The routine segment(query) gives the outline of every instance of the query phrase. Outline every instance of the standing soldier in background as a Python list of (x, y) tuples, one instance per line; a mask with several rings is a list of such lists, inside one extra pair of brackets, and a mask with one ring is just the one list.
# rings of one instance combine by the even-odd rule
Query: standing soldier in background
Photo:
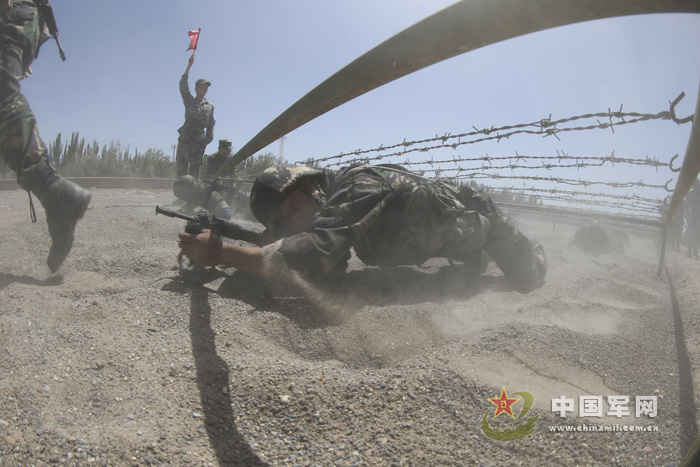
[[(0, 0), (0, 157), (17, 175), (18, 184), (29, 192), (31, 219), (36, 222), (31, 193), (35, 194), (45, 209), (47, 222), (52, 241), (47, 261), (50, 270), (54, 272), (60, 267), (71, 250), (76, 222), (83, 216), (92, 195), (76, 184), (59, 177), (48, 155), (47, 148), (39, 136), (35, 117), (25, 96), (21, 93), (20, 80), (31, 73), (30, 65), (37, 56), (40, 46), (53, 35), (55, 39), (58, 33), (49, 0)], [(59, 43), (60, 56), (65, 59)]]
[(189, 58), (187, 67), (179, 82), (179, 86), (185, 109), (185, 122), (178, 130), (179, 134), (176, 158), (177, 170), (177, 177), (189, 174), (198, 179), (203, 156), (207, 145), (213, 140), (215, 120), (214, 115), (214, 106), (204, 98), (211, 83), (204, 79), (197, 79), (195, 86), (195, 97), (190, 93), (188, 81), (189, 71), (194, 62), (194, 54)]

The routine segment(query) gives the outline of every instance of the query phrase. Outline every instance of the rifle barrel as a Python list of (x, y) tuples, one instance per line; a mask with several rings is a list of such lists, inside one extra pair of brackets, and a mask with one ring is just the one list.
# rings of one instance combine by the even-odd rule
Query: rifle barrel
[(189, 216), (170, 210), (166, 208), (161, 208), (158, 204), (155, 209), (156, 215), (161, 214), (165, 215), (169, 217), (178, 218), (192, 222), (197, 221), (194, 217)]
[(61, 61), (66, 61), (66, 56), (64, 51), (59, 40), (58, 35), (57, 33), (55, 36), (54, 34), (54, 39), (57, 45), (60, 57), (63, 60)]

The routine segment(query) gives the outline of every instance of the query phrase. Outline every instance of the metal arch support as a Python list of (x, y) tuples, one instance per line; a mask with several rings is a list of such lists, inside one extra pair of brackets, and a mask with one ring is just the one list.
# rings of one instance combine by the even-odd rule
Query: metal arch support
[(525, 1), (499, 0), (462, 0), (424, 19), (387, 40), (344, 67), (300, 99), (270, 123), (226, 161), (215, 177), (221, 177), (242, 161), (288, 133), (319, 116), (365, 93), (408, 74), (444, 60), (494, 43), (537, 31), (580, 22), (619, 16), (658, 13), (700, 13), (700, 2), (693, 0), (532, 0)]
[(700, 94), (699, 94), (693, 121), (693, 125), (686, 152), (671, 201), (666, 219), (666, 224), (670, 226), (671, 219), (698, 176), (700, 172)]
[(661, 248), (657, 273), (660, 276), (662, 272), (664, 263), (666, 242), (666, 232), (670, 227), (674, 215), (700, 173), (700, 94), (698, 94), (692, 129), (685, 155), (678, 178), (666, 215), (664, 228), (662, 234)]

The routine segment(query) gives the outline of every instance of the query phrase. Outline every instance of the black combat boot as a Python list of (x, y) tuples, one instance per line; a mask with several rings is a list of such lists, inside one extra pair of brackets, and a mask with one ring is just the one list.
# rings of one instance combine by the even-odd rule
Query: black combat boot
[(37, 162), (21, 169), (18, 175), (18, 183), (25, 189), (34, 193), (40, 201), (46, 212), (46, 218), (52, 243), (47, 260), (47, 264), (52, 272), (56, 272), (70, 252), (74, 238), (74, 232), (77, 222), (84, 215), (91, 198), (91, 193), (78, 185), (59, 176), (49, 162), (47, 156), (41, 156)]

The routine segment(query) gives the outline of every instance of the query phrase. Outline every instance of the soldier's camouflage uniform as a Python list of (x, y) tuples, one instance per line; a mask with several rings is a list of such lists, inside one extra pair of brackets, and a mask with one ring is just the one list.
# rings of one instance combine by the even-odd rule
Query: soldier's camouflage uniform
[[(218, 170), (223, 166), (227, 159), (227, 157), (222, 155), (217, 151), (206, 158), (206, 169), (202, 177), (202, 178), (206, 178), (213, 179)], [(234, 173), (232, 170), (226, 177), (231, 177)]]
[[(46, 146), (39, 136), (35, 117), (25, 96), (21, 93), (20, 80), (28, 74), (30, 65), (37, 56), (40, 47), (49, 37), (48, 28), (34, 1), (30, 0), (0, 0), (0, 157), (17, 175), (18, 184), (28, 191), (35, 194), (45, 209), (48, 226), (52, 241), (47, 263), (54, 273), (60, 266), (72, 248), (74, 230), (77, 222), (84, 214), (91, 197), (90, 193), (77, 185), (60, 177), (48, 157)], [(33, 204), (31, 205), (32, 220), (36, 220)]]
[(198, 178), (201, 165), (206, 146), (213, 140), (215, 120), (214, 115), (214, 106), (204, 98), (200, 102), (191, 94), (188, 82), (188, 72), (181, 77), (179, 86), (185, 109), (185, 122), (179, 129), (178, 145), (176, 154), (177, 176), (190, 175)]
[(25, 155), (31, 160), (24, 161), (26, 165), (30, 165), (46, 152), (46, 148), (38, 133), (35, 118), (26, 97), (20, 92), (20, 81), (38, 54), (40, 46), (49, 38), (48, 29), (40, 17), (33, 0), (14, 0), (11, 7), (6, 7), (0, 19), (0, 154), (7, 165), (18, 174)]
[[(529, 291), (542, 286), (546, 272), (546, 262), (542, 247), (524, 236), (488, 198), (467, 187), (458, 188), (439, 181), (425, 179), (396, 166), (355, 165), (335, 172), (323, 171), (320, 181), (322, 207), (313, 220), (310, 231), (288, 236), (273, 222), (268, 222), (268, 233), (280, 240), (262, 248), (266, 264), (280, 264), (271, 257), (280, 255), (287, 266), (307, 276), (330, 275), (336, 270), (345, 270), (351, 247), (366, 265), (420, 265), (429, 259), (439, 257), (461, 262), (474, 261), (476, 253), (484, 249), (519, 290)], [(280, 174), (280, 180), (289, 180), (289, 174)]]
[(217, 181), (210, 179), (198, 181), (191, 175), (185, 175), (178, 178), (174, 183), (174, 192), (175, 196), (187, 202), (187, 208), (193, 209), (197, 207), (202, 207), (208, 212), (214, 214), (218, 218), (224, 220), (229, 220), (232, 216), (232, 212), (230, 207), (226, 201), (226, 190)]

